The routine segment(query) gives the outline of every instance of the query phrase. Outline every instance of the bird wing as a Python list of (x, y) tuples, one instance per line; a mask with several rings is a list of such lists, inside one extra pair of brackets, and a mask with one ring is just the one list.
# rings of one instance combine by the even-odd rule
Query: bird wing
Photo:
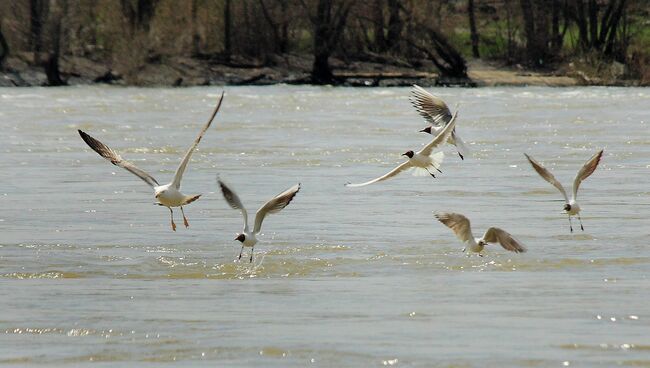
[(577, 195), (578, 189), (582, 181), (589, 177), (593, 173), (597, 167), (601, 159), (604, 150), (600, 150), (600, 151), (593, 155), (583, 166), (579, 171), (576, 176), (574, 180), (573, 187), (573, 200), (577, 199)]
[(180, 190), (180, 185), (183, 174), (185, 170), (193, 152), (201, 140), (203, 136), (211, 124), (219, 110), (224, 96), (224, 92), (222, 92), (219, 101), (210, 118), (201, 131), (190, 148), (189, 148), (180, 164), (177, 169), (173, 180), (172, 185), (178, 190)]
[(462, 139), (455, 130), (452, 133), (451, 140), (459, 153), (463, 156), (467, 156), (470, 152), (470, 150)]
[(230, 189), (225, 183), (218, 179), (218, 183), (221, 189), (223, 195), (226, 200), (232, 209), (239, 209), (243, 217), (244, 223), (244, 232), (248, 232), (249, 228), (248, 227), (248, 217), (247, 212), (240, 199), (235, 192)]
[(439, 126), (443, 126), (451, 120), (452, 116), (448, 107), (443, 100), (433, 95), (417, 85), (413, 85), (411, 101), (412, 104), (421, 116), (432, 125)]
[(422, 155), (429, 156), (433, 153), (433, 149), (443, 144), (448, 140), (452, 133), (455, 128), (456, 123), (456, 119), (458, 112), (455, 112), (451, 120), (438, 134), (435, 138), (421, 149), (418, 153)]
[(98, 140), (92, 137), (86, 133), (80, 130), (77, 131), (81, 137), (87, 144), (91, 148), (101, 156), (110, 161), (112, 164), (125, 169), (137, 176), (152, 187), (158, 186), (159, 184), (156, 179), (130, 162), (125, 160), (118, 154), (110, 148)]
[(257, 211), (256, 215), (254, 228), (253, 232), (256, 234), (260, 232), (263, 220), (267, 214), (277, 213), (288, 205), (299, 191), (300, 189), (300, 182), (285, 191), (277, 195), (265, 204)]
[(503, 248), (509, 251), (517, 253), (521, 253), (526, 252), (526, 248), (516, 239), (512, 235), (505, 231), (499, 228), (495, 227), (490, 227), (483, 236), (484, 240), (489, 243), (500, 243)]
[(473, 241), (474, 237), (471, 230), (470, 223), (469, 219), (464, 216), (464, 215), (456, 213), (436, 213), (435, 216), (439, 221), (448, 227), (453, 230), (457, 237), (463, 242)]
[(530, 156), (525, 153), (524, 154), (534, 169), (540, 176), (559, 190), (564, 197), (567, 203), (569, 202), (569, 199), (564, 188), (560, 182), (554, 177), (552, 173), (545, 168)]
[(372, 180), (362, 183), (355, 184), (349, 183), (345, 184), (346, 187), (359, 187), (369, 185), (378, 182), (386, 180), (395, 176), (403, 171), (404, 171), (412, 167), (411, 166), (410, 161), (406, 161), (395, 168), (386, 174), (382, 176)]

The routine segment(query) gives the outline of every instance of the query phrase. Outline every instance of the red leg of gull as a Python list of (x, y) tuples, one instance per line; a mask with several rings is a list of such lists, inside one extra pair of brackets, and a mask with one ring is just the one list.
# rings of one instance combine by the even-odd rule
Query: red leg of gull
[(188, 228), (189, 226), (188, 220), (187, 219), (184, 213), (183, 207), (181, 205), (180, 207), (183, 217), (185, 227)]
[(171, 207), (168, 207), (170, 211), (171, 224), (173, 232), (174, 231), (176, 231), (176, 225), (173, 218), (173, 209), (172, 211)]

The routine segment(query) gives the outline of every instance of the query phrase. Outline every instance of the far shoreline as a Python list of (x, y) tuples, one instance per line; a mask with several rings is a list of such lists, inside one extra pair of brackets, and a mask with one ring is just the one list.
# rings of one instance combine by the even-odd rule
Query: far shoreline
[[(233, 62), (229, 64), (187, 57), (168, 57), (141, 66), (135, 72), (121, 73), (104, 64), (80, 57), (62, 58), (60, 67), (62, 79), (70, 86), (103, 84), (119, 86), (150, 87), (235, 86), (259, 86), (283, 84), (292, 85), (310, 85), (310, 59), (298, 56), (288, 56), (274, 61), (268, 65), (257, 65), (247, 61)], [(567, 67), (556, 70), (544, 71), (528, 70), (518, 65), (514, 67), (504, 66), (477, 60), (468, 62), (468, 80), (442, 80), (436, 72), (424, 67), (416, 68), (400, 65), (390, 65), (368, 62), (343, 62), (334, 58), (331, 62), (334, 76), (340, 82), (334, 86), (353, 87), (403, 87), (417, 84), (427, 87), (527, 87), (535, 86), (560, 87), (594, 86), (645, 87), (637, 80), (622, 79), (624, 72), (619, 72), (619, 77), (601, 78), (590, 77), (584, 72), (575, 68), (572, 63)], [(47, 86), (47, 77), (43, 68), (30, 65), (30, 54), (9, 58), (0, 72), (0, 87), (24, 87)]]

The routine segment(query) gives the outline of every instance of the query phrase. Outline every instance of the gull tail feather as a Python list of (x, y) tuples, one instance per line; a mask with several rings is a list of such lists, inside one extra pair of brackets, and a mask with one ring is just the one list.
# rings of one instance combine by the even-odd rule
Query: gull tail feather
[(427, 169), (419, 167), (414, 167), (410, 169), (410, 170), (413, 176), (430, 176), (430, 173)]
[(456, 147), (459, 154), (463, 156), (466, 156), (470, 154), (470, 150), (461, 137), (454, 132), (451, 137), (453, 141), (452, 144)]
[(444, 152), (441, 151), (439, 152), (434, 153), (430, 156), (431, 160), (431, 166), (438, 170), (439, 170), (443, 161), (445, 156)]
[(201, 194), (197, 195), (191, 196), (186, 197), (184, 203), (183, 201), (183, 205), (186, 205), (191, 203), (195, 201), (201, 197)]

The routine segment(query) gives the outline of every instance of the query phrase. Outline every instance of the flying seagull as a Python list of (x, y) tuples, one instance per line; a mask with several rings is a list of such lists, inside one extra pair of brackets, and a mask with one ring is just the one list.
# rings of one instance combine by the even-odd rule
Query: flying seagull
[(578, 172), (573, 183), (573, 190), (571, 199), (570, 199), (561, 183), (554, 177), (552, 173), (527, 154), (524, 154), (536, 172), (544, 179), (558, 189), (565, 199), (565, 204), (563, 209), (568, 216), (570, 225), (570, 231), (573, 232), (573, 229), (571, 221), (571, 216), (577, 216), (580, 223), (581, 230), (585, 231), (579, 214), (581, 209), (576, 200), (579, 187), (582, 181), (589, 177), (596, 169), (601, 159), (604, 150), (600, 150), (589, 159)]
[[(421, 116), (431, 125), (426, 128), (419, 131), (431, 134), (437, 134), (452, 120), (452, 115), (446, 103), (441, 99), (433, 95), (417, 85), (413, 85), (411, 102)], [(470, 152), (469, 150), (454, 128), (447, 142), (455, 146), (461, 159)]]
[(488, 228), (481, 238), (474, 238), (471, 229), (469, 219), (462, 214), (454, 213), (438, 213), (434, 216), (442, 223), (453, 230), (458, 239), (462, 241), (466, 246), (463, 250), (464, 253), (469, 245), (470, 251), (475, 252), (482, 256), (481, 252), (488, 243), (499, 243), (505, 249), (517, 253), (521, 253), (526, 252), (526, 248), (506, 231), (496, 227), (492, 227)]
[(176, 225), (174, 221), (172, 207), (180, 207), (183, 217), (185, 228), (190, 227), (183, 210), (183, 206), (193, 202), (201, 196), (200, 194), (187, 196), (180, 192), (181, 183), (182, 177), (193, 152), (210, 126), (220, 108), (224, 95), (222, 92), (217, 105), (208, 121), (202, 129), (190, 148), (189, 148), (178, 167), (172, 182), (161, 186), (156, 179), (130, 162), (125, 160), (116, 152), (101, 142), (82, 131), (77, 130), (81, 137), (93, 150), (116, 166), (121, 167), (134, 174), (154, 189), (154, 197), (159, 201), (154, 204), (167, 207), (170, 211), (172, 231), (176, 231)]
[(256, 213), (254, 227), (252, 231), (249, 228), (247, 212), (240, 199), (235, 192), (228, 187), (224, 182), (218, 179), (218, 183), (221, 189), (223, 195), (231, 208), (240, 210), (244, 221), (244, 227), (242, 233), (238, 233), (234, 240), (240, 241), (242, 245), (238, 259), (241, 259), (244, 247), (251, 247), (250, 263), (253, 261), (253, 253), (254, 247), (258, 240), (256, 236), (261, 230), (262, 223), (266, 215), (276, 213), (285, 208), (293, 199), (300, 189), (300, 183), (295, 185), (274, 197), (262, 206)]
[(419, 151), (415, 152), (411, 150), (401, 154), (408, 157), (408, 161), (401, 164), (391, 171), (384, 175), (375, 179), (363, 183), (355, 184), (347, 183), (346, 187), (359, 187), (383, 181), (393, 177), (402, 172), (410, 169), (414, 170), (413, 175), (419, 176), (428, 174), (435, 178), (435, 176), (430, 169), (434, 169), (441, 173), (440, 166), (444, 157), (444, 152), (433, 153), (434, 149), (444, 143), (449, 137), (455, 127), (457, 112), (450, 122), (440, 131), (436, 137)]

